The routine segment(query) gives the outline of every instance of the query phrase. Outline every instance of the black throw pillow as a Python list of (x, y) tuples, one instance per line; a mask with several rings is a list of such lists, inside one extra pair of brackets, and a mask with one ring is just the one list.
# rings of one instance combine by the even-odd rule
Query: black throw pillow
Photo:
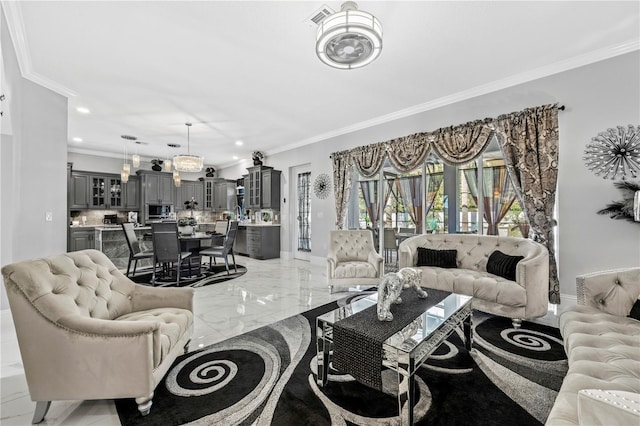
[(449, 250), (435, 250), (422, 247), (418, 247), (417, 250), (418, 257), (417, 262), (417, 266), (432, 266), (446, 268), (457, 268), (457, 264), (456, 260), (457, 254), (457, 250), (453, 249)]
[(640, 299), (638, 299), (634, 304), (628, 316), (629, 317), (640, 321)]
[(500, 276), (509, 280), (516, 281), (516, 267), (518, 262), (524, 258), (524, 256), (513, 256), (507, 255), (496, 249), (489, 257), (486, 268), (487, 272)]

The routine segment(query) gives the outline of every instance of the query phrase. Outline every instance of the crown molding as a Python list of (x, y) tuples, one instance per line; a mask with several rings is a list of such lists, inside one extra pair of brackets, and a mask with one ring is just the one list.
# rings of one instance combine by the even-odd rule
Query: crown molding
[(22, 15), (20, 1), (14, 1), (2, 0), (0, 3), (4, 11), (8, 28), (16, 55), (20, 72), (24, 78), (49, 89), (67, 98), (76, 96), (76, 93), (63, 85), (52, 80), (34, 71), (31, 58), (29, 47), (24, 28), (24, 21)]
[(420, 113), (439, 108), (480, 96), (577, 68), (635, 51), (640, 49), (640, 39), (632, 39), (625, 42), (582, 54), (545, 66), (541, 67), (475, 87), (427, 102), (338, 129), (290, 144), (269, 152), (271, 155), (325, 140), (414, 115)]

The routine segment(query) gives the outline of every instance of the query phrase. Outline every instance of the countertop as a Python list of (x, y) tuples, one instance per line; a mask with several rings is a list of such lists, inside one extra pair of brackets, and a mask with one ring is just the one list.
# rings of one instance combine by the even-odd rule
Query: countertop
[[(97, 230), (104, 231), (111, 231), (122, 230), (121, 224), (115, 225), (70, 225), (70, 229), (74, 229), (93, 228)], [(149, 226), (139, 226), (134, 228), (134, 230), (149, 230), (152, 228)]]

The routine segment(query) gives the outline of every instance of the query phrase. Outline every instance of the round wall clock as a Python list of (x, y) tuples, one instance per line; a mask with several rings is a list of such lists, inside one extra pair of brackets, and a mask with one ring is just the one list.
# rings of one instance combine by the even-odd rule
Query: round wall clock
[(314, 185), (314, 192), (316, 196), (320, 199), (324, 199), (328, 197), (331, 189), (331, 181), (329, 175), (322, 173), (315, 178)]

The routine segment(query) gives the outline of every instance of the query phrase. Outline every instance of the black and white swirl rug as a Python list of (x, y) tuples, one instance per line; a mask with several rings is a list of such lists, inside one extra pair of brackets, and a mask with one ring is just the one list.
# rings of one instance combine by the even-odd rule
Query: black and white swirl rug
[[(396, 374), (389, 370), (383, 379), (385, 391), (380, 392), (359, 384), (350, 377), (333, 370), (329, 370), (329, 384), (323, 389), (316, 385), (316, 359), (315, 320), (317, 316), (349, 301), (344, 299), (284, 320), (180, 357), (156, 389), (151, 414), (141, 417), (133, 400), (115, 400), (118, 414), (123, 425), (347, 425), (386, 425), (399, 423), (394, 386)], [(415, 415), (417, 425), (539, 425), (545, 422), (567, 369), (567, 363), (558, 329), (525, 322), (520, 330), (512, 329), (510, 320), (474, 312), (474, 348), (471, 352), (465, 351), (461, 333), (454, 333), (419, 371), (417, 379)]]

